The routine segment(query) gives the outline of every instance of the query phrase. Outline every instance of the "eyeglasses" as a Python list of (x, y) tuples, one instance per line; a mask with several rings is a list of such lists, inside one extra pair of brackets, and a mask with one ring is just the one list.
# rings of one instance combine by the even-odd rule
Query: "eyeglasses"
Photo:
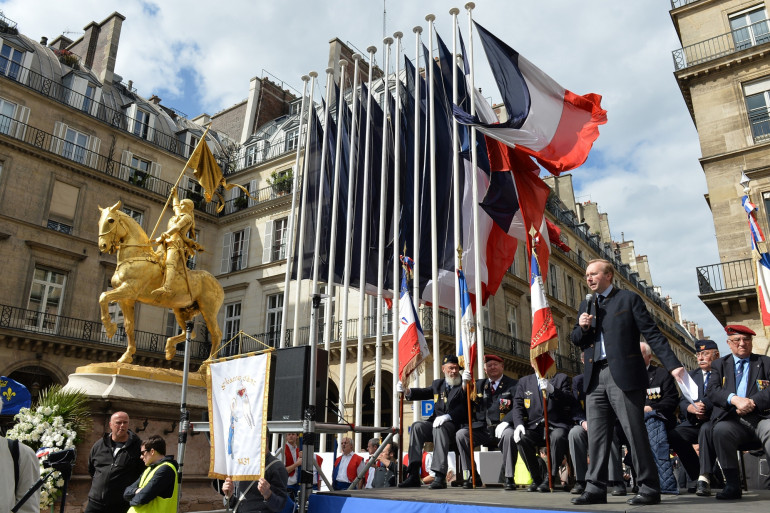
[(745, 336), (741, 337), (729, 338), (728, 341), (732, 343), (748, 343), (752, 342), (752, 337), (750, 336)]
[(141, 455), (145, 455), (144, 454), (149, 452), (153, 450), (154, 449), (142, 449), (140, 452)]

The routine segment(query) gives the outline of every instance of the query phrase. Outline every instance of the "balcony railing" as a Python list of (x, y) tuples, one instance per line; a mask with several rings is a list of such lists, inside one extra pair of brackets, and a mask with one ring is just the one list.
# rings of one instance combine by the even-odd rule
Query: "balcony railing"
[(697, 272), (698, 285), (700, 294), (708, 294), (755, 287), (755, 280), (752, 259), (741, 260), (698, 267)]
[(266, 139), (261, 146), (259, 142), (255, 146), (241, 147), (237, 153), (228, 161), (219, 161), (224, 175), (227, 176), (274, 159), (289, 153), (295, 153), (297, 148), (297, 142), (305, 142), (306, 125), (304, 125), (296, 144), (284, 137), (268, 145)]
[(671, 0), (671, 4), (672, 10), (693, 3), (701, 1), (702, 0)]
[(739, 52), (743, 50), (770, 42), (770, 25), (768, 20), (764, 20), (732, 31), (676, 50), (672, 52), (675, 70), (678, 71), (699, 64), (717, 59), (724, 56)]
[[(114, 349), (120, 349), (126, 347), (126, 335), (123, 328), (119, 327), (118, 332), (111, 338), (107, 338), (103, 328), (101, 322), (54, 315), (34, 310), (29, 310), (0, 304), (0, 329), (7, 329), (36, 334), (54, 336), (57, 340), (62, 339), (78, 342), (86, 342)], [(135, 330), (136, 349), (142, 351), (163, 355), (165, 351), (166, 335)], [(192, 351), (190, 357), (201, 360), (208, 357), (210, 346), (206, 341), (205, 330), (199, 330), (197, 339), (191, 342)]]
[[(39, 151), (46, 151), (140, 188), (157, 194), (163, 197), (168, 197), (173, 184), (151, 175), (143, 171), (123, 165), (119, 162), (43, 131), (0, 114), (0, 133), (21, 141), (35, 147)], [(178, 188), (178, 194), (181, 199), (189, 198), (193, 200), (195, 208), (212, 215), (216, 215), (216, 204), (202, 201), (202, 197), (194, 192), (184, 189)]]
[[(219, 215), (223, 216), (235, 213), (257, 205), (266, 201), (269, 201), (290, 194), (281, 190), (278, 186), (270, 186), (249, 193), (255, 198), (241, 196), (225, 201), (224, 208)], [(298, 183), (301, 183), (301, 175), (298, 179)]]

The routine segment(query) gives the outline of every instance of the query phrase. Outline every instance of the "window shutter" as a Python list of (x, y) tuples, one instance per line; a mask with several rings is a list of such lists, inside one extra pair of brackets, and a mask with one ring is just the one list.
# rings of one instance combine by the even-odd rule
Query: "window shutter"
[(96, 168), (98, 164), (98, 152), (100, 147), (100, 143), (101, 143), (100, 139), (94, 136), (90, 136), (90, 149), (91, 153), (89, 167)]
[(155, 162), (151, 162), (149, 171), (151, 176), (150, 179), (150, 189), (153, 191), (163, 193), (163, 191), (157, 190), (157, 184), (160, 182), (156, 179), (160, 179), (161, 165)]
[(149, 113), (148, 121), (148, 125), (147, 140), (149, 141), (153, 141), (154, 139), (154, 128), (156, 117), (156, 115), (152, 113)]
[(244, 236), (241, 254), (241, 269), (244, 269), (248, 267), (249, 237), (250, 239), (250, 227), (246, 227), (243, 231), (244, 232)]
[[(249, 188), (250, 196), (257, 198), (257, 180), (255, 179), (256, 180), (251, 180), (249, 184)], [(257, 201), (255, 199), (249, 198), (248, 201), (248, 206), (251, 207), (255, 205), (256, 205)]]
[(50, 148), (53, 153), (59, 154), (61, 150), (61, 143), (64, 136), (66, 132), (67, 125), (63, 123), (56, 121), (54, 129), (54, 136), (51, 140), (51, 148)]
[(265, 229), (265, 234), (263, 240), (263, 252), (262, 263), (269, 263), (271, 260), (273, 221), (271, 220), (266, 222)]
[(128, 180), (130, 173), (130, 167), (133, 155), (130, 151), (124, 150), (122, 153), (121, 162), (121, 166), (119, 176), (120, 179), (126, 181)]
[(231, 245), (232, 233), (227, 231), (224, 235), (222, 255), (221, 266), (220, 270), (223, 275), (229, 272), (230, 268)]
[(30, 110), (28, 107), (22, 106), (18, 106), (16, 118), (18, 122), (16, 125), (16, 130), (15, 137), (19, 139), (23, 139), (26, 132), (26, 124), (29, 118)]

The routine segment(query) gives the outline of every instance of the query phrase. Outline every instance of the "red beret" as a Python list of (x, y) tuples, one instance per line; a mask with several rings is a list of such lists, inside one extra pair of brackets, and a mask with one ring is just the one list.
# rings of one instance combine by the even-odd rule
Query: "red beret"
[(726, 325), (725, 330), (728, 336), (731, 335), (745, 335), (756, 336), (755, 332), (749, 328), (745, 326), (736, 324)]
[(486, 354), (484, 358), (485, 363), (491, 361), (503, 362), (503, 360), (500, 356), (493, 354)]

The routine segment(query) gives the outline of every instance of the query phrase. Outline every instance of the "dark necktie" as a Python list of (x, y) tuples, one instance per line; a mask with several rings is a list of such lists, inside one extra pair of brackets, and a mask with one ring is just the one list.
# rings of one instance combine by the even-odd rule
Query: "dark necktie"
[(742, 386), (743, 382), (743, 377), (745, 370), (746, 364), (746, 360), (739, 360), (736, 371), (736, 395), (742, 397), (746, 397), (746, 385)]
[(704, 382), (703, 391), (704, 389), (704, 396), (707, 391), (709, 379), (710, 379), (711, 371), (707, 371), (705, 375)]
[(598, 297), (598, 303), (601, 307), (602, 306), (604, 301), (606, 297), (603, 295), (599, 294)]
[(496, 389), (495, 382), (496, 381), (490, 381), (490, 386), (492, 394), (494, 394)]

